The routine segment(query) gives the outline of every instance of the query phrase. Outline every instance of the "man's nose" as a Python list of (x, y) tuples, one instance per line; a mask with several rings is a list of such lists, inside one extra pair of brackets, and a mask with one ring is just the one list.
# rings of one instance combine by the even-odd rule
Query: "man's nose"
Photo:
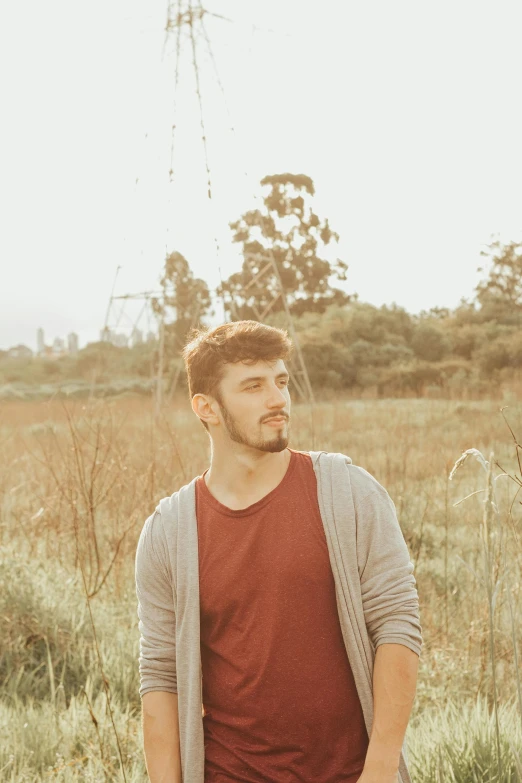
[(278, 387), (276, 387), (272, 396), (270, 402), (277, 407), (284, 407), (287, 403), (287, 399), (282, 390)]

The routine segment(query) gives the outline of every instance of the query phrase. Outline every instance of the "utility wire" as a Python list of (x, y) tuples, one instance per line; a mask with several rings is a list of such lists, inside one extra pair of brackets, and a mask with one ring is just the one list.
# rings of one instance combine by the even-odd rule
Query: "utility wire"
[[(200, 122), (206, 171), (207, 175), (207, 194), (211, 205), (213, 206), (211, 175), (209, 161), (206, 131), (205, 126), (203, 104), (200, 80), (200, 75), (197, 57), (197, 52), (196, 41), (194, 31), (194, 14), (191, 0), (189, 0), (190, 14), (189, 24), (192, 53), (196, 84), (196, 90), (198, 101), (200, 116)], [(215, 224), (214, 226), (214, 240), (216, 248), (216, 254), (219, 261), (220, 255), (220, 247)], [(200, 3), (198, 16), (201, 24), (205, 12)]]

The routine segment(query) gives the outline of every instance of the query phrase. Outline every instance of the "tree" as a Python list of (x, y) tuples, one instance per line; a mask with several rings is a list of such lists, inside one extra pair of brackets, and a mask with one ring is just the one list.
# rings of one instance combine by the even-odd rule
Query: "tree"
[(450, 309), (446, 307), (441, 307), (435, 306), (426, 311), (427, 310), (422, 310), (417, 317), (418, 321), (427, 320), (438, 320), (442, 321), (446, 320), (450, 317), (451, 313)]
[[(309, 176), (286, 174), (265, 176), (260, 185), (269, 189), (263, 199), (263, 209), (247, 211), (237, 221), (230, 223), (234, 241), (242, 245), (243, 262), (241, 271), (233, 274), (218, 287), (218, 293), (223, 297), (226, 293), (233, 301), (239, 318), (256, 320), (255, 307), (260, 314), (269, 310), (274, 313), (283, 310), (277, 274), (269, 262), (272, 257), (284, 288), (290, 312), (295, 315), (307, 312), (323, 313), (330, 304), (345, 304), (353, 298), (339, 289), (331, 287), (329, 280), (332, 276), (339, 280), (346, 280), (347, 265), (339, 259), (333, 264), (321, 257), (325, 247), (340, 238), (330, 227), (327, 219), (321, 221), (309, 204), (315, 192), (313, 181)], [(245, 291), (254, 276), (260, 273), (260, 279)], [(230, 305), (224, 304), (230, 315), (235, 315)]]
[(330, 335), (331, 339), (342, 344), (349, 345), (358, 340), (362, 340), (377, 344), (394, 343), (408, 343), (415, 328), (412, 316), (394, 303), (391, 307), (383, 305), (379, 308), (368, 303), (354, 302), (345, 313), (345, 317), (339, 320), (338, 326)]
[[(481, 251), (481, 255), (491, 259), (492, 265), (487, 278), (475, 287), (476, 299), (485, 315), (489, 318), (512, 323), (519, 323), (522, 315), (522, 243), (511, 242), (506, 245), (497, 240), (488, 246), (488, 251)], [(478, 267), (477, 271), (485, 271), (483, 267)]]
[[(165, 333), (166, 343), (169, 353), (177, 353), (184, 345), (189, 331), (192, 326), (200, 327), (202, 316), (214, 313), (210, 310), (211, 304), (211, 295), (207, 284), (203, 279), (195, 278), (186, 259), (181, 253), (174, 252), (166, 257), (163, 274), (160, 280), (160, 284), (165, 291)], [(161, 303), (157, 299), (152, 301), (155, 313), (159, 315), (161, 311)]]
[(450, 344), (448, 339), (441, 329), (429, 323), (421, 323), (414, 332), (411, 341), (411, 347), (418, 358), (430, 362), (436, 362), (441, 360), (450, 350)]

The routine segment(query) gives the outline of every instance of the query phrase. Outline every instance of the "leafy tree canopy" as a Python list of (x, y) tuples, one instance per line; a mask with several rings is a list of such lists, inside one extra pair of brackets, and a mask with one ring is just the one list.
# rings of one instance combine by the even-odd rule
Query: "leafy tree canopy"
[[(488, 251), (481, 251), (481, 255), (491, 259), (491, 266), (487, 277), (476, 286), (475, 291), (477, 300), (485, 317), (511, 323), (519, 323), (522, 315), (522, 242), (512, 241), (505, 245), (497, 240), (488, 245)], [(485, 271), (484, 267), (478, 267), (478, 271)]]
[[(168, 345), (175, 350), (181, 350), (191, 327), (200, 327), (203, 316), (214, 313), (211, 310), (211, 295), (207, 283), (199, 278), (195, 278), (186, 258), (180, 252), (173, 252), (166, 257), (163, 274), (160, 283), (165, 292), (166, 323), (165, 328)], [(161, 304), (159, 300), (153, 300), (153, 310), (159, 315), (161, 308)]]
[(340, 238), (331, 228), (327, 219), (321, 220), (313, 210), (311, 200), (315, 192), (313, 180), (304, 174), (284, 174), (264, 176), (260, 184), (268, 190), (263, 196), (263, 208), (248, 211), (230, 225), (234, 241), (242, 245), (243, 262), (241, 271), (233, 274), (218, 287), (218, 294), (224, 296), (229, 317), (261, 320), (269, 312), (276, 313), (284, 309), (278, 278), (284, 287), (289, 308), (294, 316), (307, 312), (323, 312), (332, 304), (344, 304), (352, 300), (352, 296), (330, 285), (330, 278), (345, 281), (348, 265), (339, 259), (332, 263), (322, 257), (326, 246)]

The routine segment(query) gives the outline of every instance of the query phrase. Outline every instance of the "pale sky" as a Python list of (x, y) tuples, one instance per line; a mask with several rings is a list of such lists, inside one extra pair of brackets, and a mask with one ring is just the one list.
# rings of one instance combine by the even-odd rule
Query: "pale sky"
[(498, 235), (505, 242), (522, 239), (522, 126), (520, 44), (522, 9), (520, 2), (385, 0), (206, 0), (204, 7), (233, 21), (207, 16), (206, 27), (225, 96), (225, 102), (203, 37), (197, 43), (213, 191), (209, 204), (189, 39), (183, 41), (178, 94), (173, 184), (168, 181), (175, 70), (175, 34), (168, 42), (162, 59), (166, 13), (165, 0), (92, 0), (88, 4), (66, 0), (1, 4), (0, 17), (1, 124), (0, 129), (0, 264), (0, 349), (22, 342), (35, 349), (37, 327), (45, 328), (46, 343), (75, 330), (82, 346), (99, 337), (117, 265), (121, 266), (115, 294), (157, 289), (166, 248), (184, 253), (196, 275), (212, 286), (241, 267), (236, 247), (231, 244), (228, 222), (255, 205), (262, 176), (286, 171), (311, 175), (316, 187), (315, 208), (341, 234), (337, 255), (350, 264), (344, 289), (375, 305), (398, 303), (413, 313), (436, 306), (456, 307), (461, 297), (471, 298), (479, 278), (480, 251)]

